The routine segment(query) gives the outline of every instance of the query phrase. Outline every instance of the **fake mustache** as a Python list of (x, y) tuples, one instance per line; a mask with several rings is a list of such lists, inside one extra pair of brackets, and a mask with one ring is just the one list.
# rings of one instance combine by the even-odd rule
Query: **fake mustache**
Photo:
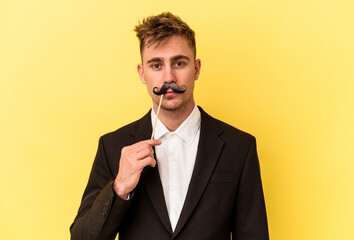
[(179, 93), (184, 93), (186, 91), (187, 87), (185, 85), (181, 85), (179, 88), (177, 84), (172, 82), (173, 83), (167, 83), (165, 82), (158, 91), (158, 87), (154, 87), (153, 90), (154, 94), (159, 95), (161, 95), (167, 92), (167, 91), (170, 87), (174, 92)]

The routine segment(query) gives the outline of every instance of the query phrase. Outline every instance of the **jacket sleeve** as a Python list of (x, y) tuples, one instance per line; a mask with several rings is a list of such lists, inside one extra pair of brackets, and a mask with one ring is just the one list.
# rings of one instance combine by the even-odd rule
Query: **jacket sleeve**
[(255, 138), (252, 138), (248, 154), (244, 166), (237, 195), (234, 216), (234, 222), (232, 231), (233, 239), (244, 240), (268, 240), (269, 238), (267, 219), (265, 204), (260, 173), (260, 168), (257, 154)]
[[(83, 195), (81, 204), (76, 217), (70, 228), (71, 236), (71, 240), (92, 240), (101, 239), (103, 240), (110, 239), (114, 240), (117, 233), (130, 204), (130, 200), (123, 200), (116, 194), (112, 186), (112, 182), (114, 177), (108, 164), (102, 137), (99, 142), (98, 150), (94, 161), (89, 180)], [(119, 158), (117, 162), (118, 165)]]

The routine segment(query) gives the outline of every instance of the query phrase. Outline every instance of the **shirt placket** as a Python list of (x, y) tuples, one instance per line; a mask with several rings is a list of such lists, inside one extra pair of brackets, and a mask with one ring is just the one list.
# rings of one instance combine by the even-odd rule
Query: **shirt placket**
[(179, 181), (178, 176), (178, 174), (176, 170), (177, 166), (177, 161), (176, 148), (178, 148), (178, 139), (174, 132), (169, 135), (168, 157), (169, 165), (169, 187), (170, 209), (170, 218), (173, 229), (174, 229), (177, 222), (179, 216), (177, 210), (178, 212), (178, 207), (177, 205), (179, 202), (180, 193), (178, 191), (178, 187), (177, 185)]

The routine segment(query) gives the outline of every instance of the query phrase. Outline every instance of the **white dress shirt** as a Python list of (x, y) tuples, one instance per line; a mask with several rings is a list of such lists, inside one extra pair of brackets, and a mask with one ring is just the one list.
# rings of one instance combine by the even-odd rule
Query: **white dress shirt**
[[(163, 188), (164, 195), (169, 216), (173, 232), (176, 226), (185, 200), (195, 163), (200, 134), (200, 125), (201, 113), (196, 105), (188, 117), (174, 132), (170, 132), (162, 122), (158, 119), (156, 126), (154, 139), (161, 139), (162, 144), (158, 146), (155, 146), (156, 160)], [(151, 120), (153, 125), (156, 118), (155, 110), (151, 110)]]

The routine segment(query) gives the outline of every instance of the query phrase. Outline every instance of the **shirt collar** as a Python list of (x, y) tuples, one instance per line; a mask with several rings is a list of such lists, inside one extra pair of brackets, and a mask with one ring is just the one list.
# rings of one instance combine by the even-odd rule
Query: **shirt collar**
[[(197, 106), (198, 105), (195, 105), (193, 110), (189, 116), (187, 118), (174, 132), (170, 132), (164, 124), (158, 119), (156, 125), (155, 133), (154, 135), (154, 139), (159, 139), (168, 133), (171, 134), (173, 133), (177, 135), (186, 142), (190, 144), (192, 143), (200, 127), (201, 115), (201, 114)], [(151, 111), (151, 118), (152, 126), (154, 126), (155, 118), (156, 120), (156, 115), (153, 109)]]

